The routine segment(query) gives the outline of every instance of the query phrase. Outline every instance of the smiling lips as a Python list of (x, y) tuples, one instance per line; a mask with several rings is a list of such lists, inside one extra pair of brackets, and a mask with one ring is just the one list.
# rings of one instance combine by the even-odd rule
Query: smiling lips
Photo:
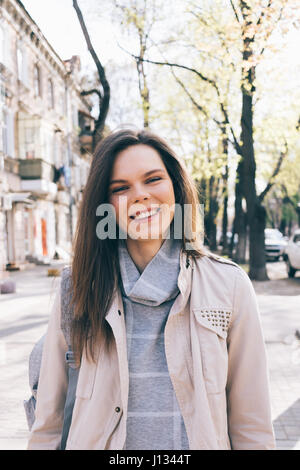
[(137, 220), (136, 221), (144, 219), (147, 219), (156, 214), (160, 211), (160, 208), (156, 208), (154, 209), (149, 209), (145, 211), (137, 211), (135, 215), (128, 216), (133, 220)]

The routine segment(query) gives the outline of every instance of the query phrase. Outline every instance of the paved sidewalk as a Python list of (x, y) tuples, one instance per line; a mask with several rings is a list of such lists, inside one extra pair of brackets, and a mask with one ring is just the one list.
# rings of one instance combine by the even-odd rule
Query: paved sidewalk
[[(27, 425), (22, 401), (30, 396), (28, 381), (28, 358), (34, 344), (45, 332), (52, 302), (56, 279), (47, 277), (47, 267), (38, 266), (33, 269), (11, 274), (10, 278), (17, 281), (17, 293), (0, 296), (0, 356), (1, 374), (0, 397), (0, 450), (19, 450), (26, 448), (28, 435)], [(295, 331), (300, 328), (300, 277), (287, 280), (283, 263), (268, 263), (268, 270), (272, 280), (265, 283), (253, 282), (258, 298), (269, 363), (272, 410), (272, 414), (278, 449), (300, 450), (300, 341), (295, 338)]]
[(300, 329), (300, 273), (293, 279), (288, 280), (284, 263), (268, 263), (268, 273), (271, 280), (267, 282), (253, 282), (258, 299), (261, 315), (262, 324), (266, 345), (269, 366), (272, 415), (277, 446), (278, 450), (300, 450), (300, 340), (296, 338), (295, 332)]
[(298, 344), (298, 348), (297, 358), (292, 354), (296, 351), (290, 345), (286, 345), (282, 343), (271, 343), (267, 345), (269, 361), (272, 407), (272, 416), (277, 445), (278, 450), (300, 450), (300, 386), (299, 381), (300, 349)]
[[(16, 293), (0, 295), (0, 361), (1, 371), (0, 394), (0, 450), (22, 450), (26, 448), (28, 436), (28, 429), (22, 400), (30, 398), (30, 390), (28, 380), (28, 361), (30, 353), (35, 343), (46, 331), (50, 311), (56, 284), (59, 278), (47, 277), (48, 266), (37, 266), (32, 269), (11, 273), (10, 279), (16, 281)], [(65, 263), (54, 262), (52, 267), (61, 267)]]

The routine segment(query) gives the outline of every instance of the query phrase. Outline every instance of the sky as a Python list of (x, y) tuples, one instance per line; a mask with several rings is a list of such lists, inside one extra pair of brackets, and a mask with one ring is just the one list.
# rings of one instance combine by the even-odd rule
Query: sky
[[(82, 76), (94, 76), (96, 70), (94, 62), (87, 48), (85, 40), (72, 0), (21, 0), (28, 13), (38, 26), (47, 40), (61, 59), (65, 60), (70, 58), (74, 55), (79, 55), (81, 62), (81, 72)], [(80, 0), (78, 3), (82, 11), (87, 28), (94, 48), (102, 64), (105, 67), (107, 75), (110, 70), (108, 63), (113, 66), (113, 63), (124, 64), (133, 62), (120, 48), (117, 42), (121, 42), (117, 25), (113, 25), (108, 12), (104, 15), (102, 5), (98, 10), (99, 0)], [(127, 96), (129, 91), (122, 88), (122, 83), (115, 82), (109, 74), (111, 90), (111, 104), (108, 119), (109, 125), (114, 126), (118, 125), (119, 120), (125, 117), (114, 116), (114, 111), (118, 108), (117, 103), (113, 103), (114, 98), (123, 96), (123, 114), (129, 112), (127, 119), (140, 126), (140, 115), (134, 116), (126, 108), (124, 95)], [(97, 106), (93, 112), (97, 114)], [(136, 94), (138, 89), (136, 84), (136, 90)]]
[[(68, 59), (75, 55), (80, 55), (82, 69), (82, 75), (92, 75), (95, 71), (95, 65), (87, 49), (84, 37), (74, 8), (72, 0), (21, 0), (30, 15), (37, 24), (48, 41), (62, 59)], [(109, 13), (104, 13), (103, 2), (99, 0), (78, 0), (79, 5), (82, 10), (94, 48), (105, 68), (108, 63), (114, 62), (120, 64), (130, 61), (127, 54), (118, 47), (118, 41), (126, 48), (130, 48), (129, 44), (124, 43), (125, 39), (117, 25), (112, 23)], [(275, 65), (282, 80), (284, 92), (288, 94), (292, 84), (297, 87), (299, 78), (300, 64), (299, 48), (300, 36), (300, 29), (291, 32), (288, 42), (283, 45), (279, 37), (278, 44), (279, 51), (273, 56), (271, 65)], [(271, 73), (264, 66), (261, 70), (265, 84), (272, 88), (274, 84)], [(119, 87), (119, 83), (115, 86)]]
[[(68, 59), (74, 55), (80, 55), (83, 68), (94, 68), (93, 62), (87, 49), (84, 37), (75, 11), (72, 4), (72, 0), (21, 0), (28, 13), (37, 24), (48, 41), (57, 53), (63, 60)], [(95, 19), (91, 17), (91, 13), (87, 12), (85, 8), (86, 1), (82, 2), (78, 2), (82, 10), (92, 41), (94, 47), (104, 65), (113, 54), (113, 57), (120, 53), (115, 36), (115, 32), (109, 20), (99, 18)]]
[[(62, 59), (67, 59), (74, 55), (80, 55), (83, 68), (89, 68), (94, 69), (94, 64), (88, 52), (82, 31), (75, 11), (72, 4), (72, 0), (21, 0), (30, 15), (40, 28), (42, 32), (54, 49)], [(117, 44), (119, 32), (115, 24), (113, 25), (107, 14), (103, 13), (103, 6), (99, 7), (99, 15), (95, 16), (95, 9), (86, 7), (91, 7), (96, 4), (91, 0), (79, 0), (79, 5), (82, 10), (94, 48), (98, 54), (100, 59), (104, 65), (112, 58), (119, 57), (121, 61), (124, 54)], [(299, 31), (293, 33), (290, 38), (288, 50), (285, 49), (285, 58), (290, 62), (289, 67), (295, 68), (295, 59), (298, 55), (299, 42), (300, 36)], [(296, 60), (297, 66), (299, 66), (299, 60)]]

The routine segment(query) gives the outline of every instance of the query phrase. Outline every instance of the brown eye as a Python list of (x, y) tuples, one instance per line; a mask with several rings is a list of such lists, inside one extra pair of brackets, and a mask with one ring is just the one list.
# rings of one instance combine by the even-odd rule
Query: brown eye
[(126, 186), (121, 186), (123, 187), (119, 187), (111, 190), (112, 193), (115, 193), (120, 192), (129, 188)]
[(154, 178), (149, 178), (151, 179), (147, 180), (147, 183), (152, 182), (153, 182), (163, 179), (160, 177), (152, 177)]

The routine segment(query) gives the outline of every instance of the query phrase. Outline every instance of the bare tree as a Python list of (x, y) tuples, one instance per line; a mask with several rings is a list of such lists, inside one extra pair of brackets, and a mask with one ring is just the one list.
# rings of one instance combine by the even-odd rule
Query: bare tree
[[(200, 81), (211, 86), (215, 92), (219, 108), (221, 119), (212, 118), (215, 123), (222, 127), (228, 129), (228, 136), (240, 159), (237, 171), (236, 198), (236, 208), (237, 214), (235, 228), (245, 238), (246, 223), (249, 227), (249, 245), (250, 251), (249, 268), (249, 278), (257, 280), (264, 280), (268, 279), (266, 268), (264, 240), (264, 232), (266, 217), (266, 213), (263, 203), (264, 199), (274, 182), (274, 178), (279, 172), (288, 151), (280, 152), (272, 175), (264, 190), (258, 195), (256, 184), (256, 162), (254, 148), (254, 136), (253, 123), (256, 67), (259, 58), (264, 54), (266, 42), (280, 19), (287, 0), (283, 0), (279, 8), (273, 10), (273, 0), (269, 0), (261, 9), (258, 19), (254, 13), (250, 2), (246, 0), (240, 0), (237, 7), (232, 0), (230, 3), (234, 13), (235, 21), (239, 22), (241, 33), (242, 52), (241, 86), (242, 104), (240, 120), (241, 130), (240, 139), (235, 133), (222, 92), (217, 81), (196, 68), (173, 62), (142, 59), (146, 62), (161, 66), (166, 66), (174, 70), (178, 69), (185, 70), (195, 75)], [(182, 87), (196, 108), (202, 112), (206, 112), (203, 107), (181, 82)], [(258, 32), (264, 32), (264, 44), (260, 49), (261, 39), (257, 40)], [(243, 212), (242, 202), (244, 198), (248, 213)], [(268, 28), (264, 25), (266, 16), (268, 19)]]
[[(119, 16), (116, 16), (116, 20), (125, 27), (126, 31), (131, 31), (134, 38), (136, 38), (138, 46), (138, 55), (129, 54), (135, 59), (138, 78), (139, 94), (141, 99), (143, 116), (143, 127), (148, 128), (150, 124), (150, 95), (149, 82), (145, 65), (145, 58), (150, 47), (149, 43), (151, 31), (158, 18), (158, 13), (159, 9), (156, 0), (151, 0), (150, 2), (147, 0), (114, 0), (114, 5)], [(119, 46), (124, 50), (124, 47)]]
[(76, 12), (88, 49), (95, 64), (97, 69), (99, 80), (100, 85), (100, 89), (95, 88), (88, 90), (83, 91), (81, 95), (85, 96), (93, 94), (97, 94), (99, 101), (99, 111), (98, 116), (95, 122), (95, 128), (93, 134), (93, 151), (96, 146), (98, 141), (102, 138), (106, 120), (109, 108), (110, 100), (110, 87), (105, 72), (105, 70), (93, 46), (84, 20), (82, 12), (78, 4), (77, 0), (73, 0), (73, 6)]

